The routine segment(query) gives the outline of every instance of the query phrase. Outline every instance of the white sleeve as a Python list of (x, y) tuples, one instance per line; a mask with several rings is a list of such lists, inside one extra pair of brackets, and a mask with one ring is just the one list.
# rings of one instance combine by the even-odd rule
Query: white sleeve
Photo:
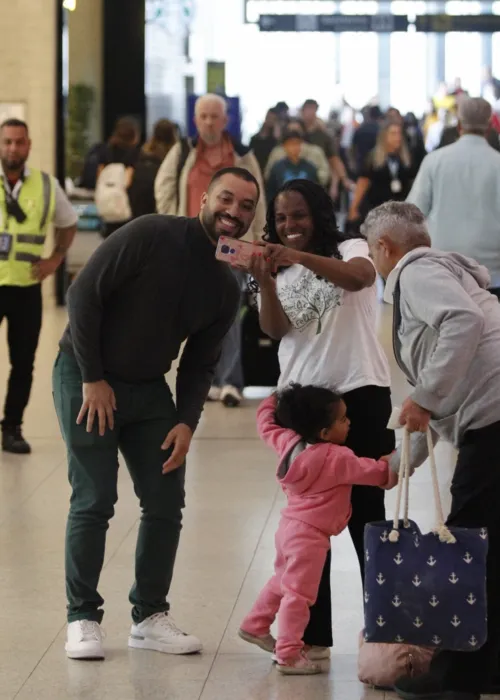
[(78, 220), (77, 214), (59, 183), (54, 177), (53, 181), (55, 188), (55, 207), (53, 219), (53, 223), (56, 228), (62, 229), (71, 227), (76, 225)]
[(368, 242), (364, 239), (358, 238), (356, 239), (348, 240), (340, 244), (339, 251), (341, 253), (343, 261), (347, 262), (352, 259), (357, 258), (364, 258), (371, 261), (369, 253)]

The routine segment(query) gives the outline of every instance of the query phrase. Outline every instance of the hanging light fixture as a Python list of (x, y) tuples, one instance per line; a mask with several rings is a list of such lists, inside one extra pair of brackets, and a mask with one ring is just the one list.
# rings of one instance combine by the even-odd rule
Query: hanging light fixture
[(63, 8), (70, 11), (75, 11), (76, 9), (76, 0), (63, 0)]

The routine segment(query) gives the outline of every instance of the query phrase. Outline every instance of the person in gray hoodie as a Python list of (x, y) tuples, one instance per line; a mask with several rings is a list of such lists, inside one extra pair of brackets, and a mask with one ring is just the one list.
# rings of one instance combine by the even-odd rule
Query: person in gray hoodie
[[(451, 486), (452, 506), (447, 525), (467, 527), (487, 527), (489, 534), (489, 550), (487, 566), (488, 620), (488, 641), (480, 650), (472, 653), (442, 651), (434, 657), (429, 674), (416, 678), (403, 678), (397, 681), (395, 689), (399, 696), (408, 700), (477, 700), (481, 693), (491, 691), (500, 653), (500, 308), (497, 300), (488, 290), (490, 278), (486, 268), (459, 254), (442, 252), (432, 249), (424, 215), (414, 204), (389, 202), (370, 212), (363, 227), (375, 266), (386, 281), (386, 300), (394, 303), (393, 343), (396, 360), (413, 388), (403, 407), (400, 424), (407, 426), (412, 434), (412, 467), (418, 467), (427, 457), (425, 433), (429, 425), (436, 440), (441, 438), (452, 443), (458, 450), (458, 458)], [(399, 469), (399, 452), (393, 456), (391, 468)]]

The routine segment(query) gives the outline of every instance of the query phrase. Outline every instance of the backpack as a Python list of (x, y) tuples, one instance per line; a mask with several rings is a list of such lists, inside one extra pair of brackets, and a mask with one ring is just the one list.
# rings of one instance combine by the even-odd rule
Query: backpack
[(143, 215), (156, 213), (156, 204), (154, 187), (156, 177), (162, 161), (159, 158), (142, 153), (135, 167), (133, 179), (131, 185), (128, 190), (128, 195), (133, 217), (136, 218)]
[(99, 215), (104, 222), (111, 223), (118, 223), (127, 221), (132, 218), (132, 213), (126, 187), (126, 169), (124, 165), (120, 163), (112, 163), (104, 167), (98, 178), (95, 193), (95, 202)]
[(96, 190), (97, 176), (98, 168), (102, 161), (103, 155), (106, 150), (106, 144), (102, 143), (97, 143), (92, 146), (88, 152), (85, 158), (81, 174), (78, 180), (78, 186), (85, 189), (92, 190)]

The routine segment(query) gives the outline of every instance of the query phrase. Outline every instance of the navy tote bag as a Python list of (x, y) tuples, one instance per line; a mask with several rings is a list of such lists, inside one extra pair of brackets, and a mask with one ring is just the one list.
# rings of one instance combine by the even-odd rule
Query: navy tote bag
[[(486, 563), (488, 545), (487, 529), (449, 528), (444, 524), (432, 438), (429, 430), (427, 437), (436, 505), (437, 527), (428, 534), (422, 534), (417, 524), (408, 519), (410, 463), (409, 457), (410, 443), (408, 432), (405, 428), (394, 522), (369, 523), (365, 530), (366, 575), (365, 580), (365, 641), (370, 642), (408, 644), (457, 651), (476, 651), (486, 642), (487, 634)], [(399, 520), (403, 488), (405, 495), (405, 512), (403, 521)]]

